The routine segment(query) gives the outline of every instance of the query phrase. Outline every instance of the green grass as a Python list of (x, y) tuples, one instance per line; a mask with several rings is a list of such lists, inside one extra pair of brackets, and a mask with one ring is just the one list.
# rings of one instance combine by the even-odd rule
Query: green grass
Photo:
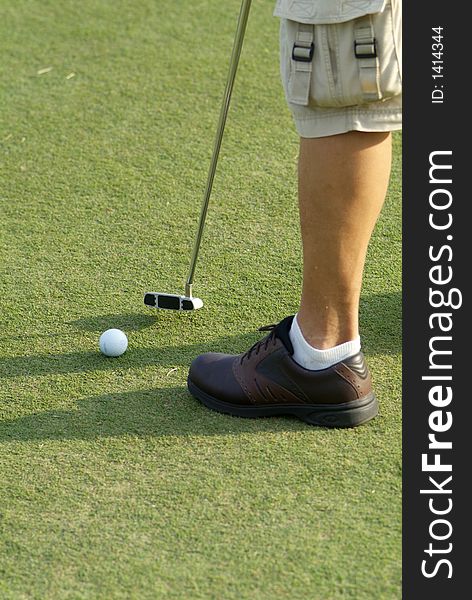
[[(210, 350), (241, 352), (258, 338), (256, 328), (296, 312), (302, 275), (295, 178), (298, 141), (278, 80), (278, 21), (271, 17), (273, 0), (254, 3), (227, 127), (194, 288), (206, 307), (193, 315), (157, 314), (144, 309), (141, 295), (150, 289), (181, 293), (186, 276), (239, 7), (239, 0), (184, 2), (105, 0), (18, 0), (3, 8), (0, 24), (0, 204), (0, 298), (0, 598), (5, 599), (238, 599), (375, 600), (400, 598), (401, 485), (400, 388), (401, 363), (400, 182), (400, 135), (395, 136), (395, 160), (389, 195), (370, 248), (361, 306), (363, 343), (381, 402), (381, 415), (367, 426), (352, 430), (316, 429), (291, 419), (244, 420), (209, 412), (190, 397), (185, 386), (188, 364), (197, 353)], [(120, 359), (107, 359), (98, 352), (98, 335), (109, 326), (123, 328), (129, 335), (129, 350)]]

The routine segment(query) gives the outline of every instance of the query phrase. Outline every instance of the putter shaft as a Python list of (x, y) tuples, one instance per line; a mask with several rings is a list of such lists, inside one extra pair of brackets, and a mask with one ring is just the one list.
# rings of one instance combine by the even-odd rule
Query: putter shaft
[(242, 0), (236, 33), (232, 52), (227, 80), (216, 133), (215, 141), (201, 210), (197, 234), (194, 245), (189, 272), (185, 288), (186, 296), (192, 297), (192, 288), (197, 260), (201, 243), (204, 228), (215, 174), (217, 166), (221, 145), (228, 112), (236, 74), (242, 47), (251, 4), (251, 0)]

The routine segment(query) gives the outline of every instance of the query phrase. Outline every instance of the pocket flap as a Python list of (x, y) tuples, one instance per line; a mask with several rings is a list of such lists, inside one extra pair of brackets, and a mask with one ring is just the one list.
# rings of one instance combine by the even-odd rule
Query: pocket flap
[(274, 15), (280, 17), (299, 22), (313, 24), (326, 24), (341, 23), (369, 14), (380, 13), (384, 8), (387, 0), (277, 0)]

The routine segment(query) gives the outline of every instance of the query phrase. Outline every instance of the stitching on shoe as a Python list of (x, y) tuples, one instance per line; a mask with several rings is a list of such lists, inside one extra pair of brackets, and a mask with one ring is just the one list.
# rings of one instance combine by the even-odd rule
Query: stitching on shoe
[(252, 404), (255, 404), (256, 400), (250, 392), (242, 377), (239, 372), (239, 365), (240, 367), (239, 360), (239, 356), (234, 362), (233, 360), (232, 370), (235, 377), (242, 389), (246, 396)]

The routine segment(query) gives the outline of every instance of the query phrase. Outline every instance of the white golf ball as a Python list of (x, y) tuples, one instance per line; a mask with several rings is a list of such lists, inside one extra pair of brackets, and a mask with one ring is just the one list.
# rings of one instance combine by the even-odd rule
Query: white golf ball
[(121, 355), (126, 351), (128, 344), (128, 340), (126, 334), (121, 330), (112, 328), (107, 330), (100, 336), (99, 343), (100, 352), (109, 357), (117, 357)]

